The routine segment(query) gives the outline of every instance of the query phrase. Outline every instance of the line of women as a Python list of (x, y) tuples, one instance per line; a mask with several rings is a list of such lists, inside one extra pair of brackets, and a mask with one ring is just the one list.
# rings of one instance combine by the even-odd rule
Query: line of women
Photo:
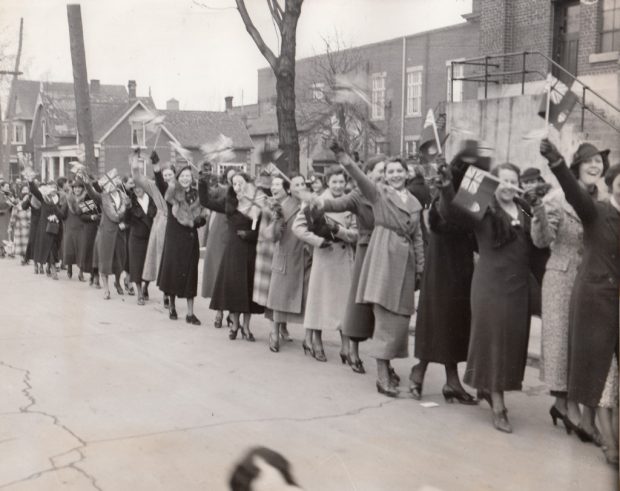
[[(142, 305), (148, 298), (149, 281), (157, 281), (171, 320), (178, 320), (176, 299), (187, 299), (186, 323), (200, 325), (193, 309), (197, 292), (199, 254), (198, 229), (208, 222), (202, 291), (216, 314), (214, 327), (221, 327), (225, 312), (231, 340), (256, 341), (251, 329), (251, 315), (263, 314), (272, 322), (268, 348), (276, 354), (290, 341), (289, 326), (304, 326), (303, 353), (320, 362), (327, 362), (322, 330), (338, 330), (341, 339), (339, 359), (357, 373), (366, 373), (358, 345), (368, 339), (370, 356), (375, 359), (377, 392), (393, 398), (401, 395), (400, 379), (391, 362), (409, 356), (409, 325), (416, 308), (416, 291), (420, 290), (415, 331), (415, 355), (419, 362), (410, 369), (408, 391), (415, 400), (423, 399), (425, 373), (430, 362), (443, 364), (447, 376), (441, 392), (447, 401), (470, 405), (486, 400), (492, 410), (492, 423), (498, 431), (512, 433), (504, 393), (521, 390), (527, 361), (532, 302), (532, 274), (541, 250), (551, 249), (542, 286), (542, 348), (541, 375), (556, 400), (549, 413), (555, 425), (560, 418), (569, 433), (601, 446), (609, 463), (618, 463), (618, 286), (620, 278), (620, 165), (608, 166), (607, 153), (587, 143), (580, 146), (569, 169), (555, 147), (545, 139), (540, 149), (562, 188), (546, 194), (535, 187), (521, 196), (520, 168), (505, 162), (491, 168), (499, 184), (487, 211), (476, 220), (453, 202), (469, 166), (482, 165), (476, 150), (467, 145), (449, 164), (440, 166), (428, 210), (407, 190), (408, 167), (398, 159), (371, 158), (363, 169), (336, 145), (332, 147), (339, 164), (326, 170), (323, 189), (311, 193), (302, 175), (272, 175), (269, 188), (259, 186), (246, 173), (230, 170), (220, 181), (205, 169), (196, 177), (189, 165), (175, 171), (160, 164), (155, 152), (150, 157), (155, 180), (144, 178), (142, 164), (132, 159), (132, 177), (122, 186), (112, 182), (97, 186), (81, 173), (65, 198), (52, 188), (43, 192), (31, 181), (29, 192), (40, 204), (39, 233), (55, 216), (66, 225), (63, 239), (66, 263), (80, 254), (82, 239), (73, 240), (78, 221), (69, 222), (70, 214), (80, 214), (80, 199), (92, 201), (91, 223), (99, 223), (93, 239), (93, 275), (99, 274), (109, 299), (108, 275), (115, 275), (115, 287), (121, 293), (120, 274), (127, 269)], [(38, 244), (38, 263), (55, 264), (58, 246)], [(477, 390), (475, 398), (464, 389), (456, 366), (466, 361), (463, 383)], [(354, 182), (354, 189), (346, 194), (347, 178)], [(421, 233), (426, 220), (427, 246)], [(600, 190), (603, 175), (608, 188)]]

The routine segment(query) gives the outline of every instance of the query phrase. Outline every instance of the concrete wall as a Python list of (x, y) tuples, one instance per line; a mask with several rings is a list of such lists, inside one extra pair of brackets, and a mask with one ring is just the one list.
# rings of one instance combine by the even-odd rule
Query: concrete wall
[[(483, 142), (483, 146), (489, 147), (494, 163), (511, 162), (523, 169), (532, 166), (540, 167), (545, 175), (550, 175), (538, 150), (539, 145), (545, 125), (544, 120), (537, 115), (543, 95), (527, 95), (484, 100), (472, 100), (459, 103), (447, 104), (447, 130), (450, 135), (446, 143), (446, 156), (449, 161), (461, 147), (463, 140), (475, 139)], [(620, 142), (615, 132), (602, 124), (598, 125), (589, 119), (587, 127), (589, 130), (583, 133), (579, 131), (580, 110), (576, 109), (559, 134), (555, 129), (551, 129), (550, 138), (555, 142), (566, 159), (570, 161), (579, 144), (585, 141), (591, 141), (601, 148), (611, 148), (610, 162), (620, 162)]]

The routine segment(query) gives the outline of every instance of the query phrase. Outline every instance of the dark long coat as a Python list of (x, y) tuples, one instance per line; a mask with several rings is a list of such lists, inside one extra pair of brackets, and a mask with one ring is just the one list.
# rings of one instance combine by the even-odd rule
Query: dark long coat
[(415, 334), (415, 357), (421, 360), (439, 363), (458, 363), (466, 360), (469, 345), (471, 316), (470, 299), (471, 284), (474, 266), (475, 239), (470, 231), (455, 224), (449, 223), (441, 217), (438, 211), (438, 202), (434, 201), (430, 207), (428, 241), (426, 252), (425, 268), (421, 284)]
[(89, 196), (85, 196), (82, 201), (83, 205), (80, 209), (79, 217), (83, 224), (79, 240), (79, 252), (77, 262), (81, 272), (85, 273), (89, 273), (93, 272), (93, 264), (95, 243), (101, 218), (101, 212), (94, 201)]
[(190, 204), (185, 201), (185, 193), (177, 183), (171, 183), (167, 189), (165, 197), (168, 208), (168, 217), (166, 225), (165, 238), (160, 267), (158, 272), (157, 285), (164, 294), (176, 296), (182, 298), (194, 298), (197, 292), (198, 266), (200, 251), (197, 230), (207, 222), (200, 214), (200, 207), (197, 196), (194, 201)]
[(568, 398), (591, 407), (598, 406), (609, 370), (614, 352), (618, 353), (619, 332), (620, 236), (620, 212), (608, 202), (596, 202), (578, 183), (564, 163), (552, 168), (565, 193), (567, 201), (571, 204), (581, 220), (583, 225), (584, 253), (577, 274), (572, 294), (569, 318), (569, 347)]
[(140, 283), (143, 279), (143, 273), (151, 229), (152, 227), (154, 218), (157, 213), (158, 209), (153, 199), (151, 199), (147, 193), (145, 196), (149, 197), (148, 201), (147, 212), (145, 213), (135, 196), (132, 196), (131, 204), (126, 213), (124, 220), (129, 229), (128, 242), (129, 272), (131, 282)]
[(28, 200), (23, 203), (22, 206), (24, 210), (30, 208), (31, 210), (31, 216), (29, 234), (27, 248), (25, 258), (28, 261), (35, 259), (35, 253), (37, 245), (38, 230), (41, 211), (41, 203), (31, 194)]
[(64, 231), (62, 244), (63, 250), (63, 265), (70, 265), (77, 264), (80, 253), (80, 240), (84, 223), (79, 216), (80, 213), (75, 195), (71, 191), (62, 206), (63, 220), (63, 231)]
[[(211, 298), (213, 293), (216, 277), (226, 248), (228, 239), (228, 221), (224, 213), (213, 212), (206, 231), (207, 235), (205, 244), (206, 249), (203, 266), (203, 273), (201, 295), (205, 298)], [(225, 188), (220, 191), (223, 195), (225, 192)]]
[[(216, 277), (210, 305), (211, 310), (225, 310), (236, 313), (263, 313), (265, 308), (252, 301), (256, 255), (256, 246), (258, 238), (258, 225), (252, 231), (252, 219), (235, 209), (227, 213), (228, 227), (227, 245), (219, 268)], [(207, 182), (201, 181), (199, 185), (199, 192), (201, 204), (215, 212), (226, 213), (226, 196), (219, 194), (214, 195), (210, 190)], [(237, 235), (237, 231), (247, 231), (247, 236), (243, 239)]]
[(356, 246), (355, 259), (347, 304), (343, 324), (343, 334), (358, 340), (362, 340), (372, 337), (374, 330), (374, 317), (372, 305), (356, 302), (357, 290), (361, 271), (374, 225), (374, 219), (372, 205), (362, 194), (358, 187), (350, 193), (342, 197), (331, 199), (325, 199), (323, 204), (325, 212), (339, 212), (350, 211), (356, 215), (359, 235)]
[(40, 264), (49, 263), (56, 263), (60, 258), (59, 254), (60, 240), (60, 233), (55, 235), (47, 232), (47, 226), (49, 222), (48, 217), (52, 216), (56, 216), (60, 224), (60, 228), (62, 228), (62, 222), (61, 220), (62, 214), (60, 206), (62, 202), (55, 204), (43, 198), (37, 185), (32, 182), (29, 182), (30, 191), (41, 203), (41, 212), (38, 227), (36, 247), (34, 254), (34, 261)]

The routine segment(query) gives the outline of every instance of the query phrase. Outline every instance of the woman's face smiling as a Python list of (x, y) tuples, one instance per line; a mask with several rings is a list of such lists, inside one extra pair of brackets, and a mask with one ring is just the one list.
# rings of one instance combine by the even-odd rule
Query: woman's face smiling
[(333, 196), (337, 197), (341, 196), (344, 192), (346, 182), (345, 179), (344, 174), (340, 173), (341, 174), (335, 174), (330, 177), (328, 183), (328, 187)]
[(407, 172), (403, 166), (400, 162), (388, 162), (385, 167), (385, 179), (388, 185), (392, 187), (397, 190), (400, 190), (404, 188), (407, 175)]
[(192, 175), (190, 169), (186, 169), (181, 172), (181, 173), (178, 178), (179, 183), (183, 189), (187, 189), (191, 186), (192, 182)]
[(583, 184), (588, 185), (596, 184), (602, 177), (604, 167), (602, 158), (600, 154), (598, 154), (582, 162), (579, 166), (579, 179)]

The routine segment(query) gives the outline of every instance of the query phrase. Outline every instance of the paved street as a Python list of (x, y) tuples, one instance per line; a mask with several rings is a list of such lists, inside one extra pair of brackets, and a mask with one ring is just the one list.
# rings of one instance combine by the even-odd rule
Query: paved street
[[(337, 333), (327, 333), (327, 364), (322, 364), (302, 355), (300, 327), (291, 328), (295, 341), (273, 355), (267, 348), (268, 322), (257, 318), (253, 323), (257, 343), (228, 340), (226, 330), (214, 330), (207, 301), (197, 300), (196, 315), (204, 322), (201, 328), (190, 327), (182, 320), (170, 322), (158, 302), (159, 294), (151, 287), (152, 301), (145, 307), (137, 307), (133, 296), (103, 301), (101, 292), (62, 276), (59, 282), (33, 275), (31, 267), (21, 268), (18, 260), (0, 260), (0, 490), (184, 490), (224, 490), (231, 465), (248, 446), (265, 445), (281, 452), (292, 462), (295, 474), (305, 489), (322, 491), (497, 490), (584, 490), (593, 491), (617, 489), (617, 478), (604, 461), (601, 451), (552, 426), (548, 411), (551, 401), (534, 368), (528, 368), (524, 391), (506, 396), (515, 434), (505, 435), (492, 428), (490, 408), (446, 404), (441, 397), (443, 371), (434, 365), (427, 375), (424, 400), (438, 403), (438, 407), (426, 408), (412, 399), (389, 399), (376, 393), (373, 374), (356, 375), (337, 361)], [(413, 359), (397, 361), (396, 370), (405, 380)], [(372, 373), (372, 361), (362, 349), (362, 356)], [(184, 302), (178, 304), (179, 316), (184, 319)]]

